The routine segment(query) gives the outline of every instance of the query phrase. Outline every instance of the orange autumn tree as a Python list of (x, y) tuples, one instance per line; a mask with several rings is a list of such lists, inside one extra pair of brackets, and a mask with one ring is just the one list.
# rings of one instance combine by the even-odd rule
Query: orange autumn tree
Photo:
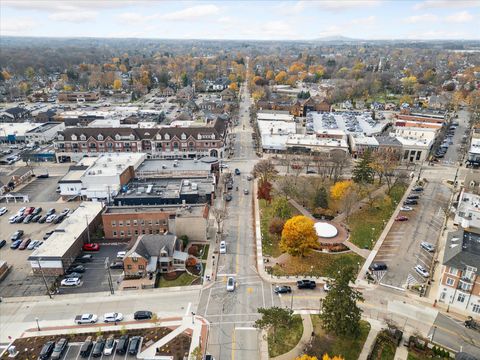
[(282, 234), (280, 245), (281, 250), (288, 253), (293, 256), (303, 256), (312, 248), (316, 246), (318, 237), (314, 228), (314, 222), (305, 216), (299, 215), (290, 219), (285, 223)]
[[(319, 359), (315, 356), (310, 356), (306, 354), (303, 354), (303, 355), (296, 358), (295, 360), (317, 360)], [(344, 360), (344, 358), (340, 356), (335, 356), (331, 357), (327, 354), (324, 354), (322, 358), (322, 360)]]

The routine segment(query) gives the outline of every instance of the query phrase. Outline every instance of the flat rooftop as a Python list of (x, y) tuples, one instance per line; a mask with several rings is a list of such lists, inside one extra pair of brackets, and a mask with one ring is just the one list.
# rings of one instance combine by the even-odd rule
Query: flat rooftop
[(142, 162), (146, 156), (144, 153), (120, 153), (116, 152), (118, 153), (107, 154), (97, 157), (93, 158), (96, 159), (92, 165), (88, 168), (85, 174), (87, 176), (111, 176), (120, 175), (124, 170), (130, 166), (133, 166), (135, 170)]
[(36, 134), (45, 132), (62, 124), (63, 123), (57, 122), (50, 122), (48, 123), (36, 124), (39, 125), (39, 126), (27, 132), (29, 134)]
[(57, 258), (61, 258), (70, 248), (79, 236), (85, 231), (87, 222), (91, 224), (95, 218), (103, 209), (103, 204), (99, 202), (83, 202), (78, 208), (68, 215), (66, 219), (59, 225), (55, 229), (53, 234), (48, 239), (48, 244), (40, 247), (31, 254), (28, 259), (33, 260), (42, 259), (50, 257)]
[(110, 206), (105, 209), (104, 214), (121, 214), (144, 213), (173, 212), (183, 212), (187, 211), (191, 214), (201, 216), (204, 214), (206, 204), (191, 204), (184, 206), (180, 204), (176, 204), (174, 205), (166, 205), (158, 206), (160, 205), (144, 206)]
[(40, 126), (42, 124), (36, 123), (24, 122), (20, 122), (18, 123), (0, 123), (0, 136), (6, 136), (10, 135), (23, 136), (28, 132)]
[(193, 159), (174, 160), (166, 159), (145, 159), (137, 169), (136, 173), (138, 177), (149, 176), (161, 176), (177, 174), (184, 174), (187, 178), (190, 173), (211, 173), (212, 165), (218, 163), (218, 159), (213, 157), (205, 157), (197, 160)]
[(320, 133), (325, 130), (343, 130), (346, 134), (355, 133), (363, 133), (366, 135), (375, 135), (381, 133), (388, 124), (390, 122), (386, 120), (373, 120), (371, 112), (348, 111), (350, 112), (333, 112), (329, 113), (309, 112), (306, 117), (306, 130)]
[(276, 121), (277, 120), (286, 121), (290, 121), (290, 122), (294, 120), (294, 116), (290, 115), (288, 111), (274, 111), (262, 110), (257, 113), (257, 119), (260, 120), (272, 120)]

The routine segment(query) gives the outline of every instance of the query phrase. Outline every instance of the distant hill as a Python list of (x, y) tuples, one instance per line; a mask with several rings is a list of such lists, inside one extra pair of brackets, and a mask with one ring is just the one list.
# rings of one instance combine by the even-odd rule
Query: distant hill
[(332, 36), (328, 36), (320, 37), (313, 40), (315, 41), (358, 41), (359, 39), (352, 38), (340, 35), (330, 35)]

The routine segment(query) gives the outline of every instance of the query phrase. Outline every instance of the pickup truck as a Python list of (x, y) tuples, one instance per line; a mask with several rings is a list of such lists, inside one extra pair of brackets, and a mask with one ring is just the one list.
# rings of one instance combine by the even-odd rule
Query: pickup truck
[(97, 315), (93, 314), (83, 314), (81, 315), (77, 315), (75, 318), (75, 323), (80, 324), (86, 324), (95, 323), (99, 320), (98, 319)]

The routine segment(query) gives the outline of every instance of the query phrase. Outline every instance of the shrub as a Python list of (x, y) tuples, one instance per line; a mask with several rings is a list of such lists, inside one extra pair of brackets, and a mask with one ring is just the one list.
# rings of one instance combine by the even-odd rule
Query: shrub
[(188, 254), (190, 255), (197, 256), (198, 254), (198, 246), (196, 245), (192, 245), (188, 250)]
[(192, 267), (196, 265), (197, 263), (197, 259), (193, 257), (189, 257), (186, 262), (186, 266), (188, 267)]

